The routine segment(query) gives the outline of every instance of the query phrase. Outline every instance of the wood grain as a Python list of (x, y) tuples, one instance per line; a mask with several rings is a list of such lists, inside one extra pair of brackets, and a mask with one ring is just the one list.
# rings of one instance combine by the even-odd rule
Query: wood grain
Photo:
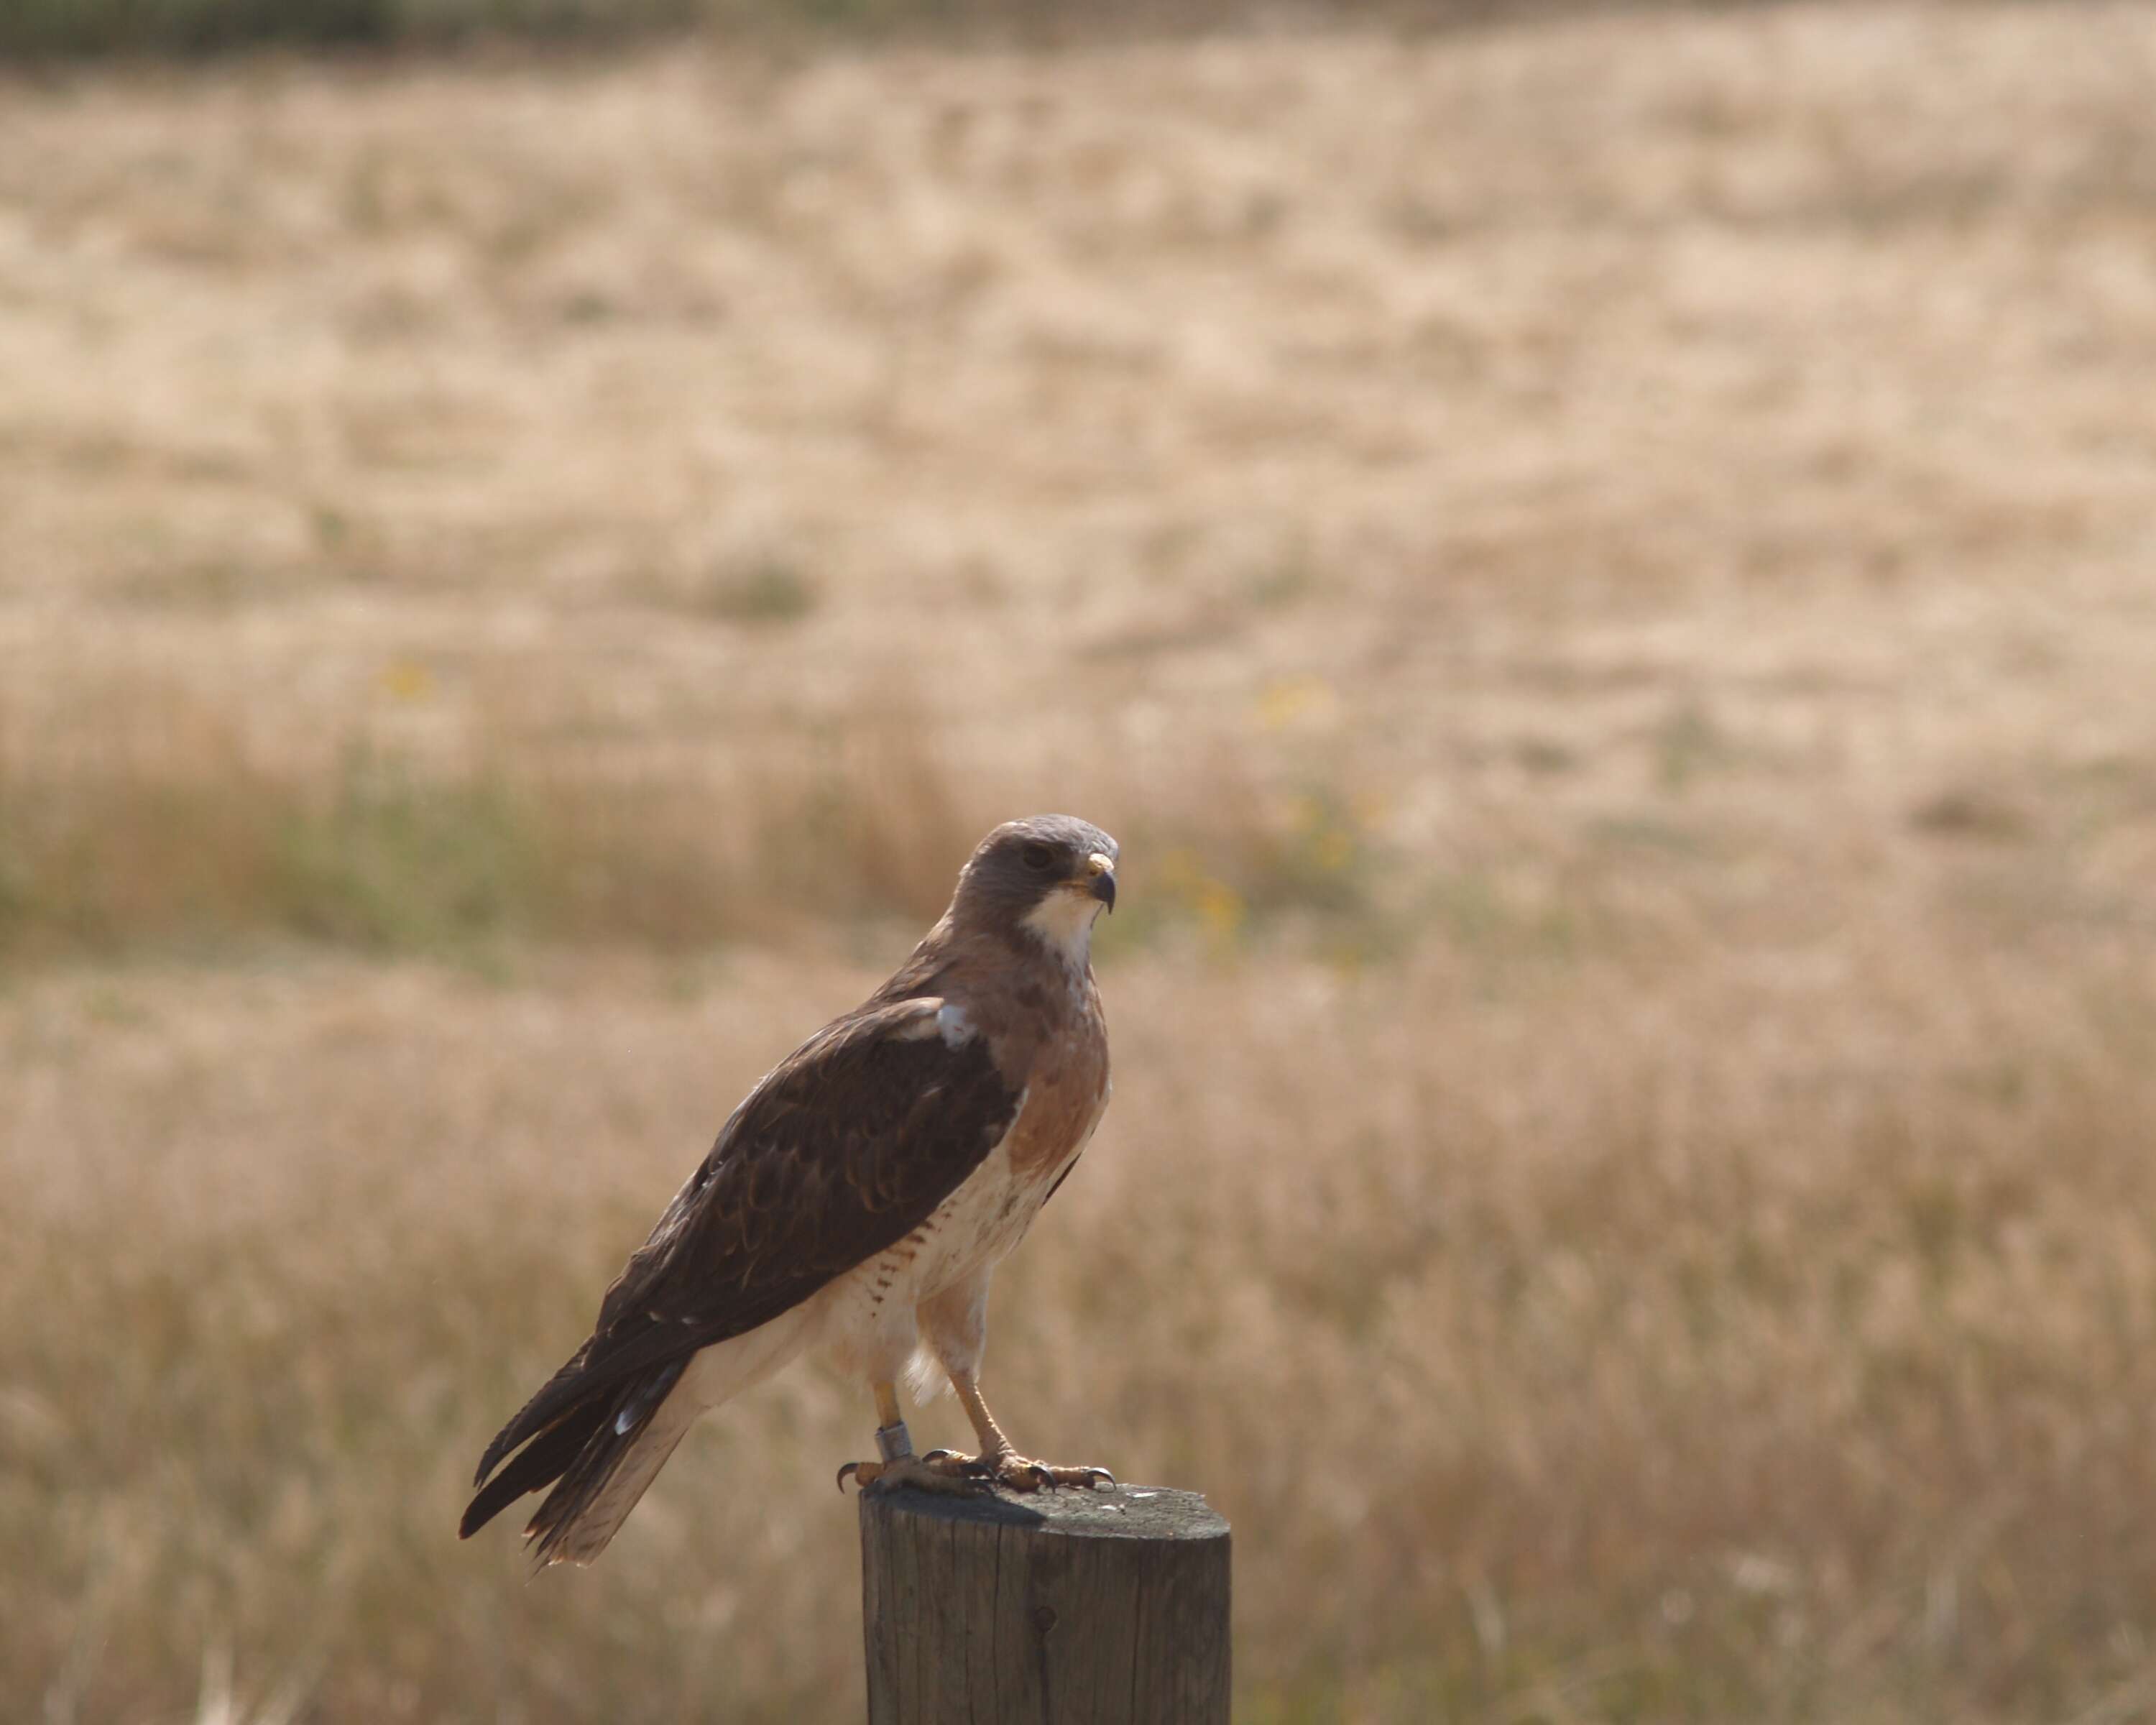
[(860, 1502), (870, 1725), (1224, 1725), (1229, 1717), (1230, 1529), (1199, 1494), (1155, 1487), (1121, 1487), (945, 1498), (912, 1491), (866, 1492)]

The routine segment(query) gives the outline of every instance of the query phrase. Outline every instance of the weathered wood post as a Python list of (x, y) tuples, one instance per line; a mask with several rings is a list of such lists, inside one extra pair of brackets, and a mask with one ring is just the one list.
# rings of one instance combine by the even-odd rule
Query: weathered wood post
[(1229, 1725), (1230, 1528), (1199, 1494), (1161, 1488), (1119, 1486), (962, 1497), (899, 1491), (864, 1492), (860, 1507), (869, 1725)]

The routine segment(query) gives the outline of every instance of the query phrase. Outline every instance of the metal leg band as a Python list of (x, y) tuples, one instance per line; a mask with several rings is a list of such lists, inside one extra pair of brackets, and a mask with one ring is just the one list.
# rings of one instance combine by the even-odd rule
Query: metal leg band
[(875, 1435), (879, 1451), (884, 1462), (889, 1464), (903, 1458), (911, 1458), (914, 1454), (908, 1429), (902, 1420), (892, 1425), (877, 1428)]

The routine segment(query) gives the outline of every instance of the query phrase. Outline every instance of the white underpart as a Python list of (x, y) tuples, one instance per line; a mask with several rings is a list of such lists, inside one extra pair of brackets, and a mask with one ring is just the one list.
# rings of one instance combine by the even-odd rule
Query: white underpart
[(907, 1379), (917, 1389), (939, 1389), (933, 1360), (916, 1357), (921, 1346), (916, 1313), (921, 1302), (990, 1268), (1017, 1246), (1053, 1182), (1035, 1173), (1021, 1177), (1012, 1169), (1008, 1137), (920, 1227), (901, 1241), (838, 1278), (813, 1301), (824, 1309), (821, 1337), (842, 1373), (871, 1383)]
[(1091, 935), (1096, 920), (1104, 906), (1083, 887), (1053, 890), (1022, 921), (1068, 968), (1081, 971), (1089, 960)]

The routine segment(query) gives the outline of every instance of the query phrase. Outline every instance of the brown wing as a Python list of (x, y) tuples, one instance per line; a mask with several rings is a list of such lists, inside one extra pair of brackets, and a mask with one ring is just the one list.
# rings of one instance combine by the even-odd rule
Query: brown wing
[(626, 1432), (648, 1418), (697, 1350), (752, 1329), (803, 1301), (839, 1275), (903, 1238), (934, 1211), (1007, 1133), (1021, 1098), (998, 1073), (981, 1036), (950, 1043), (937, 1031), (938, 999), (868, 1007), (825, 1028), (765, 1078), (722, 1128), (716, 1144), (608, 1291), (593, 1336), (490, 1443), (478, 1468), (478, 1485), (518, 1445), (539, 1438), (473, 1502), (464, 1522), (467, 1535), (509, 1502), (557, 1478), (591, 1437)]

